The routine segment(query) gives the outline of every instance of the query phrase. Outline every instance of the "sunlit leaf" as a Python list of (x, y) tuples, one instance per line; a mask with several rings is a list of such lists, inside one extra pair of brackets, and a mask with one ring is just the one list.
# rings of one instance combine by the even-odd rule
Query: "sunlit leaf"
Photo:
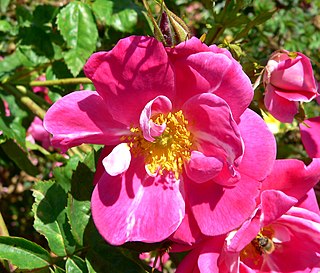
[(0, 258), (8, 260), (20, 269), (37, 269), (47, 267), (49, 267), (51, 262), (51, 258), (48, 252), (40, 246), (34, 243), (23, 238), (16, 237), (12, 237), (0, 236)]
[(86, 61), (95, 49), (98, 36), (98, 31), (90, 8), (87, 4), (80, 2), (76, 1), (70, 3), (62, 9), (57, 17), (57, 21), (58, 27), (62, 35), (66, 42), (69, 49), (64, 55), (65, 60), (68, 67), (73, 75), (74, 76), (78, 75)]

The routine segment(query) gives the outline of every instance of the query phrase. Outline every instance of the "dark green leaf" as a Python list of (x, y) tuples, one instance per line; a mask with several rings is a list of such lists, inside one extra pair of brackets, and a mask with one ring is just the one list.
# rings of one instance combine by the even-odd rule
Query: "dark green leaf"
[(51, 258), (48, 252), (40, 246), (34, 243), (23, 238), (17, 237), (8, 237), (0, 236), (0, 258), (8, 260), (20, 269), (37, 269), (49, 266), (51, 262)]
[(77, 156), (73, 156), (68, 160), (66, 165), (61, 167), (57, 167), (53, 169), (53, 173), (57, 183), (65, 190), (65, 192), (69, 191), (71, 188), (71, 180), (73, 173), (74, 169), (75, 171), (77, 167), (79, 162), (79, 157)]
[(67, 195), (60, 185), (57, 184), (52, 181), (45, 182), (38, 182), (33, 189), (33, 194), (35, 198), (35, 202), (33, 206), (33, 210), (35, 217), (34, 226), (37, 231), (46, 237), (47, 240), (52, 251), (58, 256), (66, 256), (73, 253), (75, 249), (75, 242), (70, 230), (70, 226), (67, 220), (66, 210), (67, 200)]
[(38, 174), (38, 169), (32, 164), (24, 151), (12, 140), (7, 140), (7, 141), (1, 144), (1, 147), (9, 158), (22, 170), (33, 176), (34, 176)]
[(64, 57), (67, 65), (73, 75), (74, 76), (78, 75), (81, 70), (87, 59), (92, 53), (95, 49), (98, 36), (98, 32), (91, 10), (88, 5), (81, 2), (76, 1), (70, 3), (64, 8), (60, 12), (57, 18), (58, 27), (69, 48), (69, 51), (65, 53)]
[(68, 258), (66, 262), (66, 273), (87, 273), (88, 271), (86, 264), (86, 262), (79, 257), (77, 256), (73, 256), (69, 258)]

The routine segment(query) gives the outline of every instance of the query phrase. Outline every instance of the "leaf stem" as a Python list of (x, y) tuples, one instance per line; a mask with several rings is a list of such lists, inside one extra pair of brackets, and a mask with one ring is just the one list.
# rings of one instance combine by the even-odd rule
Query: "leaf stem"
[(78, 84), (92, 84), (92, 81), (89, 79), (85, 77), (80, 77), (82, 78), (69, 78), (53, 80), (41, 81), (32, 81), (28, 84), (33, 87), (36, 86), (48, 86), (59, 85)]

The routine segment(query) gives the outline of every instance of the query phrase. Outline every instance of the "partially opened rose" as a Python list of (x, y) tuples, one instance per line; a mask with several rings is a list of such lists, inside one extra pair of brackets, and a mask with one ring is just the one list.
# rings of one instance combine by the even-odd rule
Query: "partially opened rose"
[(106, 144), (95, 178), (96, 185), (92, 197), (92, 215), (98, 230), (107, 241), (117, 245), (129, 241), (155, 242), (163, 240), (175, 231), (184, 218), (186, 204), (190, 207), (202, 232), (209, 235), (223, 234), (239, 226), (253, 211), (261, 180), (271, 171), (275, 155), (275, 141), (261, 118), (247, 108), (253, 96), (251, 84), (241, 67), (226, 50), (203, 44), (200, 40), (193, 38), (172, 48), (166, 48), (154, 38), (133, 36), (121, 40), (110, 52), (99, 52), (92, 55), (83, 70), (93, 82), (97, 91), (82, 91), (74, 92), (57, 101), (49, 110), (44, 120), (46, 129), (53, 134), (52, 144), (64, 150), (83, 143)]
[(265, 89), (265, 93), (264, 104), (270, 113), (281, 122), (292, 122), (299, 109), (299, 102), (309, 102), (317, 96), (317, 87), (310, 60), (303, 54), (299, 52), (290, 52), (283, 49), (272, 54), (266, 66), (263, 78)]

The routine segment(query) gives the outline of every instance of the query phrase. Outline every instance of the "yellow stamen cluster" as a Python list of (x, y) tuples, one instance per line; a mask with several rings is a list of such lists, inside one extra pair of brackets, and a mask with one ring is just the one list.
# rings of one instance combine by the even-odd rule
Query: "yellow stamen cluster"
[(190, 159), (192, 142), (192, 135), (187, 128), (188, 122), (185, 118), (181, 110), (174, 113), (168, 113), (167, 115), (161, 114), (156, 115), (151, 119), (157, 125), (166, 124), (166, 128), (163, 133), (152, 142), (147, 140), (143, 137), (142, 132), (139, 128), (132, 128), (131, 131), (134, 134), (128, 138), (129, 142), (129, 146), (132, 154), (138, 156), (143, 154), (146, 165), (151, 174), (158, 174), (162, 175), (164, 171), (172, 172), (177, 180), (182, 171), (184, 161)]

